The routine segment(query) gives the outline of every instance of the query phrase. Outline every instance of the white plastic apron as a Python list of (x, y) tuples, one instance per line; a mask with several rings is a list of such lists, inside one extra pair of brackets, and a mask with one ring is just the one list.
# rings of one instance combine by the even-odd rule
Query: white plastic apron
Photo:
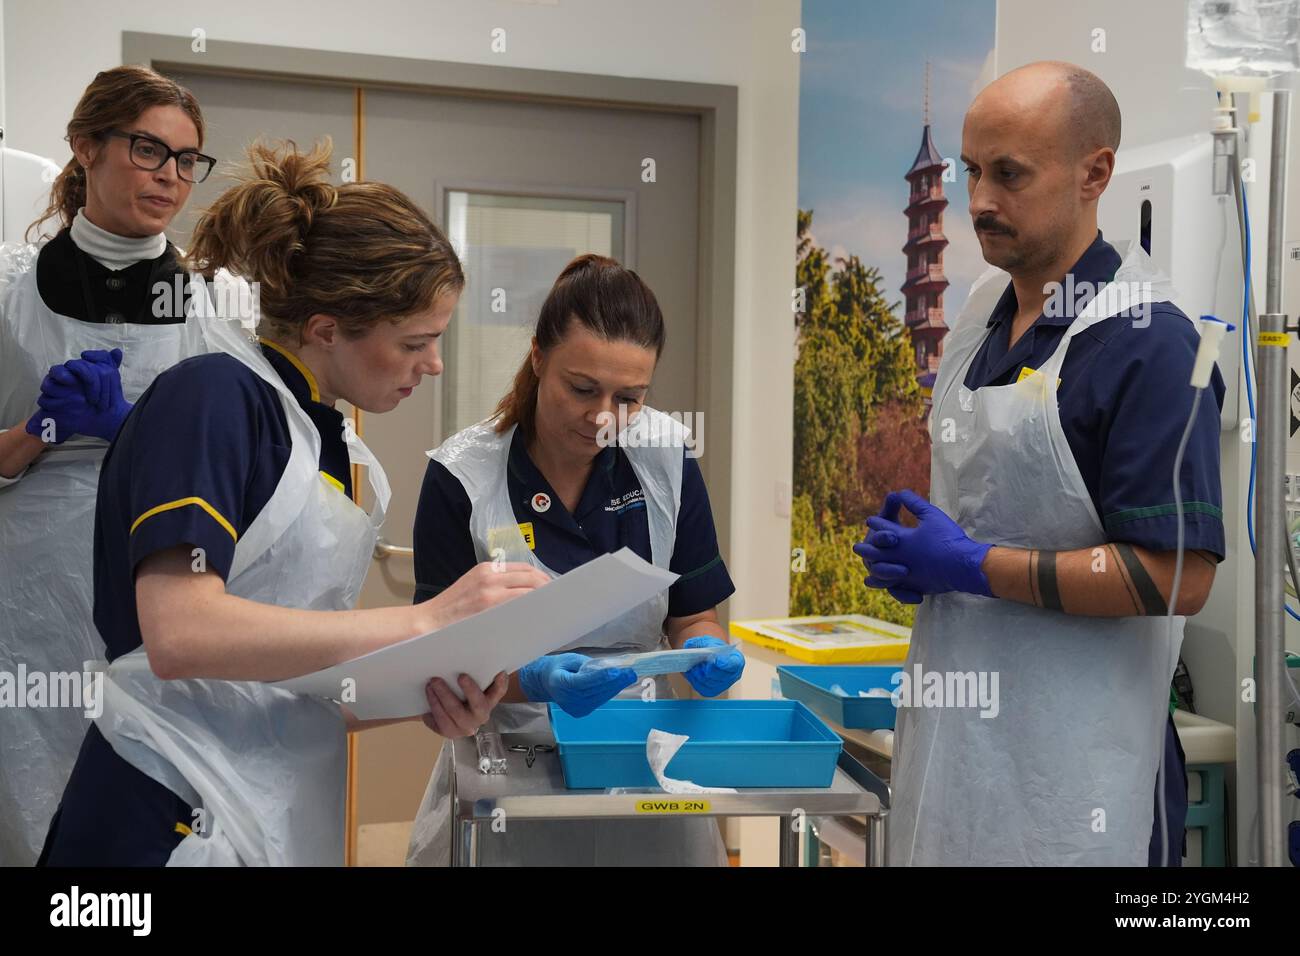
[[(906, 672), (998, 672), (1000, 709), (996, 717), (981, 718), (979, 708), (901, 708), (898, 717), (890, 823), (890, 862), (894, 865), (1146, 865), (1152, 824), (1155, 779), (1165, 734), (1169, 686), (1181, 643), (1183, 618), (1177, 618), (1172, 643), (1166, 618), (1084, 618), (1007, 601), (960, 593), (927, 596), (917, 611)], [(968, 390), (961, 382), (987, 331), (987, 319), (1008, 282), (996, 269), (979, 280), (948, 339), (933, 393), (931, 499), (975, 540), (1002, 546), (1059, 551), (1104, 545), (1106, 536), (1060, 424), (1056, 387), (1069, 343), (1082, 330), (1137, 303), (1171, 298), (1169, 285), (1134, 242), (1109, 290), (1104, 288), (1070, 326), (1051, 359), (1035, 374), (1013, 385)], [(1130, 296), (1130, 283), (1151, 283)]]
[[(200, 829), (186, 837), (173, 852), (168, 865), (342, 865), (344, 861), (345, 793), (347, 757), (345, 724), (339, 705), (259, 683), (212, 680), (158, 680), (149, 668), (143, 647), (106, 666), (105, 712), (96, 724), (120, 756), (203, 812), (195, 818)], [(351, 462), (365, 465), (377, 506), (369, 516), (319, 474), (320, 438), (309, 417), (261, 353), (232, 327), (220, 328), (221, 347), (244, 362), (280, 393), (292, 440), (290, 458), (273, 495), (237, 543), (226, 592), (265, 604), (313, 610), (341, 610), (353, 607), (363, 583), (390, 494), (385, 472), (358, 437), (348, 442)]]
[[(716, 824), (710, 820), (661, 820), (653, 821), (567, 821), (508, 824), (508, 833), (484, 833), (480, 861), (485, 865), (725, 865), (725, 853)], [(538, 559), (521, 534), (507, 487), (508, 462), (514, 427), (498, 435), (489, 420), (462, 431), (428, 454), (459, 479), (471, 502), (470, 530), (478, 561), (528, 562), (554, 578), (557, 574)], [(674, 548), (681, 493), (686, 428), (669, 416), (646, 406), (619, 439), (645, 495), (653, 564), (668, 569)], [(557, 651), (599, 656), (666, 648), (664, 625), (668, 609), (667, 591)], [(446, 750), (437, 762), (415, 822), (407, 861), (409, 865), (447, 865), (450, 851), (450, 796), (446, 788)], [(547, 705), (505, 703), (494, 709), (491, 729), (504, 733), (550, 733)], [(668, 681), (659, 677), (655, 693), (660, 699), (673, 696)], [(643, 688), (635, 684), (619, 696), (640, 697)]]
[[(14, 675), (20, 662), (28, 673), (82, 673), (85, 661), (102, 656), (102, 643), (93, 624), (92, 544), (99, 471), (109, 443), (78, 435), (59, 445), (51, 445), (16, 482), (0, 484), (0, 669)], [(134, 403), (159, 373), (186, 358), (209, 350), (197, 321), (162, 325), (91, 323), (52, 312), (40, 298), (37, 287), (37, 246), (11, 244), (0, 247), (0, 429), (21, 428), (34, 412), (42, 381), (52, 365), (79, 358), (82, 350), (122, 348), (121, 376), (124, 398)], [(83, 706), (0, 707), (0, 736), (5, 750), (0, 765), (0, 865), (34, 865), (89, 724)]]

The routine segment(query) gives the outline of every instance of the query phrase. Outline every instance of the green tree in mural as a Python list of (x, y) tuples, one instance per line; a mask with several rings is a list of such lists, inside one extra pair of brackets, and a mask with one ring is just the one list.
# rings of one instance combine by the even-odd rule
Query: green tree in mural
[[(797, 217), (796, 273), (796, 288), (803, 292), (804, 307), (796, 309), (796, 328), (802, 330), (813, 310), (826, 308), (829, 300), (827, 289), (830, 262), (825, 250), (815, 245), (810, 230), (813, 212), (798, 210)], [(818, 313), (818, 319), (823, 317)]]
[[(888, 435), (897, 436), (900, 420), (919, 419), (923, 408), (909, 334), (882, 293), (880, 272), (851, 255), (834, 263), (811, 236), (812, 211), (799, 211), (797, 220), (796, 275), (803, 302), (795, 317), (798, 338), (794, 390), (794, 512), (792, 518), (792, 546), (797, 550), (791, 592), (792, 614), (857, 612), (910, 623), (911, 611), (880, 592), (872, 592), (862, 586), (862, 567), (849, 548), (860, 537), (862, 515), (877, 510), (880, 501), (864, 501), (863, 492), (875, 493), (908, 467), (913, 478), (918, 454), (928, 462), (927, 448), (902, 449), (892, 440), (889, 458), (872, 459), (872, 437), (880, 410), (888, 408)], [(924, 429), (903, 430), (910, 440), (924, 446)], [(800, 553), (807, 568), (799, 571)]]
[(911, 627), (914, 607), (897, 602), (884, 591), (865, 587), (862, 581), (866, 574), (863, 564), (850, 548), (863, 537), (863, 532), (858, 526), (821, 523), (815, 520), (809, 498), (805, 495), (794, 498), (791, 529), (793, 552), (789, 613), (793, 616), (824, 614), (860, 614)]
[(839, 513), (838, 503), (849, 476), (856, 473), (857, 456), (856, 439), (862, 430), (859, 404), (856, 399), (859, 377), (853, 350), (826, 328), (812, 328), (801, 335), (795, 369), (794, 406), (794, 493), (809, 498), (814, 514)]
[(864, 430), (869, 429), (874, 409), (881, 404), (902, 399), (915, 399), (916, 408), (920, 409), (920, 395), (910, 334), (893, 312), (899, 303), (888, 304), (878, 288), (882, 277), (875, 267), (865, 267), (855, 254), (838, 261), (839, 268), (831, 283), (832, 308), (828, 315), (828, 327), (851, 348), (859, 367), (856, 402), (863, 420)]
[(796, 277), (803, 296), (803, 308), (796, 312), (798, 344), (795, 373), (795, 402), (794, 493), (809, 495), (816, 515), (826, 511), (843, 513), (839, 497), (856, 482), (860, 437), (872, 429), (876, 410), (886, 404), (916, 411), (918, 417), (922, 407), (909, 333), (879, 289), (881, 277), (876, 267), (866, 267), (855, 254), (838, 261), (839, 269), (832, 271), (828, 255), (811, 237), (812, 211), (798, 212)]

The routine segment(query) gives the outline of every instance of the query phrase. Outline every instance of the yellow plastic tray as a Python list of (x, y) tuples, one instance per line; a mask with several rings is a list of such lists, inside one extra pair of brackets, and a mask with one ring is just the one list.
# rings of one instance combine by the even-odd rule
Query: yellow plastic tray
[(903, 661), (906, 657), (910, 643), (909, 628), (861, 615), (840, 615), (836, 616), (811, 616), (777, 619), (760, 619), (730, 622), (729, 632), (734, 637), (783, 652), (796, 659), (816, 664)]

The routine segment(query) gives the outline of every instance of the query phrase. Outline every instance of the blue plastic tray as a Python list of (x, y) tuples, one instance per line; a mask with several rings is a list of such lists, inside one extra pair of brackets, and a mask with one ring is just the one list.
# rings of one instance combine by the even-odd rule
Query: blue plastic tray
[[(857, 696), (858, 692), (879, 688), (892, 692), (899, 686), (891, 682), (892, 675), (904, 669), (896, 665), (854, 666), (850, 665), (813, 665), (809, 666), (783, 666), (778, 668), (782, 694), (789, 699), (803, 702), (825, 719), (847, 729), (894, 729), (897, 709), (889, 697), (864, 698)], [(837, 684), (851, 696), (842, 697), (834, 693), (830, 688)]]
[(551, 704), (550, 714), (567, 787), (571, 789), (654, 788), (659, 787), (646, 758), (646, 740), (651, 728), (690, 737), (664, 771), (668, 777), (716, 787), (826, 787), (831, 785), (843, 741), (804, 705), (796, 701), (728, 700), (612, 700), (584, 718), (573, 718)]

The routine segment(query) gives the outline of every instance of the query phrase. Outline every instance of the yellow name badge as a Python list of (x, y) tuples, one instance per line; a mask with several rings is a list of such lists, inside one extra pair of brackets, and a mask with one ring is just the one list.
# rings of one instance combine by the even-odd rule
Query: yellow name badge
[[(1037, 373), (1037, 370), (1027, 367), (1022, 368), (1020, 373), (1016, 381), (1017, 384), (1022, 381)], [(1057, 387), (1059, 388), (1062, 380), (1058, 377), (1057, 382)]]
[(636, 812), (641, 813), (656, 813), (671, 814), (694, 813), (710, 813), (710, 802), (701, 800), (686, 800), (666, 799), (664, 800), (645, 800), (636, 802)]
[[(518, 539), (515, 532), (508, 525), (488, 529), (487, 536), (487, 551), (490, 558), (494, 560), (499, 557), (498, 552), (502, 551), (506, 554), (517, 554)], [(522, 536), (529, 550), (535, 550), (535, 542), (534, 527), (532, 523), (519, 523), (517, 527), (517, 534)]]

